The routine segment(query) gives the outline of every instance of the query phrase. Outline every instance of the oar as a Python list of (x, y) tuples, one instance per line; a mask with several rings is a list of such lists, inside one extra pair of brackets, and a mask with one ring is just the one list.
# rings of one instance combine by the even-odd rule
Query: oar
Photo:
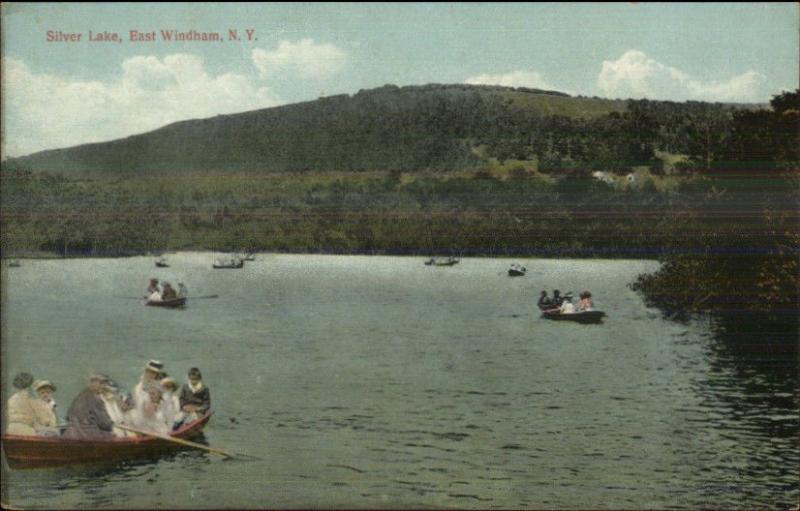
[[(209, 295), (194, 297), (186, 296), (187, 299), (195, 300), (198, 299), (214, 299), (219, 297), (218, 293), (213, 295)], [(127, 299), (147, 299), (147, 297), (141, 297), (123, 296), (119, 296), (116, 298)], [(181, 298), (180, 295), (179, 298)]]
[(225, 451), (207, 446), (201, 444), (151, 431), (120, 424), (115, 424), (115, 427), (122, 429), (172, 442), (178, 444), (199, 449), (228, 458), (233, 458), (234, 455)]

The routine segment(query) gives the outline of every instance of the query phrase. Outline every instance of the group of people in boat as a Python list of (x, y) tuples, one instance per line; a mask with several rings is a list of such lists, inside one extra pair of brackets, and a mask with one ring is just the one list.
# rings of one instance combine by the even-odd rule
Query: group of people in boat
[(55, 412), (56, 404), (53, 396), (56, 386), (47, 380), (35, 380), (30, 373), (18, 373), (13, 382), (16, 391), (8, 400), (6, 434), (33, 436), (60, 436), (79, 439), (107, 439), (137, 435), (129, 427), (163, 435), (169, 434), (173, 430), (206, 414), (210, 408), (210, 391), (203, 381), (201, 372), (197, 367), (188, 370), (187, 381), (181, 386), (164, 371), (164, 365), (156, 360), (149, 360), (140, 379), (130, 394), (124, 395), (115, 381), (105, 374), (94, 373), (89, 378), (87, 387), (74, 399), (67, 412), (65, 426), (60, 425)]
[(155, 278), (151, 278), (147, 289), (147, 293), (145, 297), (148, 301), (152, 302), (173, 300), (179, 297), (187, 296), (188, 292), (186, 286), (182, 283), (178, 283), (178, 290), (176, 291), (169, 282), (163, 282), (163, 285), (159, 286), (159, 280)]
[(567, 293), (563, 296), (560, 295), (560, 291), (557, 289), (553, 291), (552, 298), (548, 296), (547, 291), (543, 290), (538, 301), (538, 307), (543, 311), (553, 312), (557, 311), (563, 314), (572, 314), (578, 312), (583, 312), (590, 311), (594, 309), (591, 292), (587, 291), (581, 292), (579, 296), (580, 299), (576, 309), (571, 293)]

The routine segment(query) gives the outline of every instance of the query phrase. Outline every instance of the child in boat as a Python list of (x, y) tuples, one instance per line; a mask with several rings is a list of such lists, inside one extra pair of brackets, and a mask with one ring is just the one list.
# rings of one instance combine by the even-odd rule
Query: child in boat
[(180, 395), (180, 403), (181, 411), (185, 413), (184, 421), (194, 420), (208, 412), (210, 408), (210, 392), (207, 386), (204, 385), (201, 372), (198, 368), (191, 368), (188, 373), (188, 381), (182, 387)]
[(53, 395), (57, 387), (48, 380), (40, 380), (33, 383), (33, 388), (37, 395), (31, 402), (34, 412), (34, 425), (37, 435), (44, 436), (57, 436), (61, 433), (58, 428), (58, 420), (55, 413), (56, 404)]

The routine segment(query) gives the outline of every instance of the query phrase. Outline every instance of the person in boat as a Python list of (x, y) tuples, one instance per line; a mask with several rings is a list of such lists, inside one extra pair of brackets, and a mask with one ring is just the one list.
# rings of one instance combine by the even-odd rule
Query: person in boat
[(576, 312), (574, 304), (572, 302), (571, 296), (565, 294), (565, 296), (560, 307), (560, 314), (572, 314)]
[(552, 303), (553, 308), (557, 308), (561, 306), (564, 299), (560, 294), (560, 292), (557, 288), (553, 292), (553, 296), (551, 300), (551, 305)]
[(174, 288), (173, 288), (169, 282), (165, 282), (163, 288), (161, 295), (161, 299), (165, 301), (170, 300), (176, 299), (178, 295)]
[[(161, 379), (159, 377), (163, 371), (164, 365), (161, 361), (151, 359), (146, 365), (139, 381), (134, 388), (130, 398), (125, 407), (127, 409), (133, 409), (137, 415), (141, 415), (141, 407), (148, 397), (147, 388), (150, 384), (156, 382)], [(124, 409), (123, 411), (128, 411)]]
[(35, 413), (30, 392), (34, 379), (30, 373), (22, 372), (15, 376), (13, 383), (13, 387), (18, 390), (8, 398), (7, 405), (7, 422), (6, 433), (16, 435), (36, 435), (35, 424)]
[(166, 377), (159, 382), (164, 392), (162, 396), (163, 402), (164, 414), (167, 425), (172, 429), (176, 423), (181, 423), (183, 418), (183, 412), (181, 412), (179, 387), (174, 378)]
[(155, 278), (151, 278), (147, 290), (147, 298), (151, 298), (154, 294), (159, 296), (160, 299), (161, 292), (159, 288), (159, 281)]
[(163, 399), (163, 390), (158, 382), (153, 382), (147, 388), (147, 397), (142, 406), (141, 415), (137, 417), (136, 425), (141, 428), (149, 430), (164, 435), (168, 434), (171, 428), (167, 423), (167, 419), (165, 415), (165, 409)]
[(118, 425), (124, 425), (131, 422), (130, 411), (126, 411), (126, 407), (118, 385), (110, 379), (104, 383), (100, 396), (104, 404), (107, 413), (115, 425), (112, 429), (113, 436), (122, 437), (134, 436), (134, 434), (128, 431), (115, 426)]
[(106, 375), (98, 374), (92, 374), (89, 379), (88, 387), (77, 396), (71, 405), (67, 413), (67, 419), (68, 425), (63, 435), (67, 438), (84, 439), (110, 439), (114, 437), (113, 430), (114, 422), (108, 414), (101, 396), (104, 385), (110, 380)]
[(580, 312), (590, 311), (594, 309), (593, 305), (592, 296), (589, 291), (583, 291), (580, 295), (580, 300), (578, 308)]
[(188, 375), (188, 381), (182, 386), (180, 396), (180, 410), (185, 413), (184, 420), (193, 420), (203, 415), (209, 411), (210, 407), (210, 392), (207, 386), (204, 385), (201, 372), (198, 368), (194, 367), (189, 370)]
[(33, 388), (36, 393), (36, 397), (31, 403), (33, 407), (35, 416), (34, 428), (39, 436), (58, 436), (60, 433), (58, 426), (58, 420), (55, 412), (56, 404), (52, 394), (56, 391), (56, 386), (47, 380), (39, 380), (33, 383)]
[(553, 308), (553, 304), (551, 300), (548, 296), (546, 290), (543, 290), (540, 295), (540, 297), (537, 304), (541, 311), (548, 310)]

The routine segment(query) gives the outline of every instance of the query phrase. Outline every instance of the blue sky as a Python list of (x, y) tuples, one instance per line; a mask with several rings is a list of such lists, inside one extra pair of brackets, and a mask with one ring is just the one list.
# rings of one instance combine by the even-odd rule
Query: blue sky
[[(774, 94), (797, 87), (800, 22), (798, 4), (444, 4), (43, 4), (3, 3), (3, 153), (8, 156), (114, 138), (147, 131), (176, 120), (209, 116), (314, 99), (322, 95), (349, 93), (390, 83), (401, 85), (432, 83), (488, 83), (556, 89), (573, 94), (679, 100), (766, 102)], [(160, 30), (219, 32), (226, 40), (229, 29), (236, 29), (243, 40), (211, 42), (162, 42)], [(88, 42), (89, 31), (119, 33), (120, 43)], [(129, 42), (129, 30), (157, 31), (155, 42)], [(47, 41), (47, 31), (82, 34), (78, 42)], [(246, 41), (244, 29), (255, 29), (254, 40)]]

